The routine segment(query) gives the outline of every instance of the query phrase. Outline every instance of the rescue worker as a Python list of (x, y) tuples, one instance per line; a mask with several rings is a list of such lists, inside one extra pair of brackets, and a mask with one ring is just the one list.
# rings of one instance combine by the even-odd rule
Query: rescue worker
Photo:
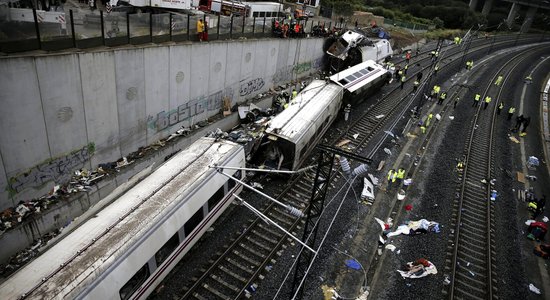
[(406, 52), (405, 57), (407, 64), (409, 63), (411, 56), (411, 52), (410, 50)]
[(430, 113), (427, 118), (426, 123), (425, 127), (426, 126), (427, 128), (430, 124), (433, 117), (433, 115), (434, 114)]
[(400, 89), (402, 90), (404, 86), (404, 84), (406, 80), (406, 76), (404, 75), (403, 74), (401, 78), (401, 82)]
[(480, 94), (476, 94), (474, 98), (474, 103), (473, 101), (472, 107), (477, 107), (479, 104), (481, 96)]
[(501, 82), (502, 84), (503, 76), (499, 75), (496, 80), (495, 83), (496, 86), (500, 86)]
[(422, 79), (423, 75), (423, 74), (424, 73), (421, 72), (417, 73), (417, 80), (420, 81)]
[(446, 92), (442, 92), (440, 96), (439, 97), (438, 104), (441, 105), (446, 98), (446, 94), (447, 96)]
[(460, 99), (459, 97), (456, 97), (454, 103), (454, 108), (456, 108), (458, 103)]
[(513, 132), (517, 132), (520, 128), (522, 123), (523, 123), (524, 119), (523, 115), (520, 115), (516, 117), (516, 124), (512, 130)]
[(458, 162), (456, 167), (458, 172), (461, 173), (463, 172), (464, 168), (464, 163), (461, 161)]
[(407, 73), (407, 71), (409, 66), (407, 63), (403, 69), (404, 71), (404, 75), (408, 74)]
[(497, 109), (497, 115), (500, 115), (501, 112), (504, 107), (503, 101), (502, 103), (501, 101)]
[(432, 95), (436, 97), (438, 97), (440, 92), (441, 87), (437, 85), (434, 85), (433, 89), (432, 90)]
[(415, 80), (413, 84), (413, 92), (414, 94), (417, 90), (420, 83), (418, 80)]
[(422, 134), (425, 134), (426, 132), (426, 127), (422, 121), (419, 122), (420, 129)]
[(486, 96), (484, 102), (484, 111), (487, 108), (492, 99), (490, 96)]
[(458, 36), (454, 37), (455, 46), (456, 45), (458, 45), (460, 41), (460, 38)]
[(399, 168), (397, 172), (396, 178), (398, 183), (399, 186), (402, 182), (405, 176), (405, 170), (403, 168)]
[(394, 183), (396, 181), (397, 177), (397, 173), (394, 169), (390, 169), (388, 173), (387, 180), (388, 178), (388, 183), (386, 191), (389, 191), (391, 189), (392, 183)]
[(397, 79), (401, 78), (404, 74), (403, 70), (399, 67), (399, 69), (397, 71), (396, 79)]
[(203, 20), (199, 18), (196, 25), (197, 27), (197, 33), (199, 41), (203, 42), (204, 30), (204, 25)]
[(347, 122), (349, 118), (349, 116), (351, 109), (351, 104), (347, 104), (345, 108), (344, 109), (344, 120)]
[(439, 65), (437, 63), (434, 68), (434, 70), (433, 74), (436, 75), (437, 75), (437, 73), (439, 69)]
[(295, 88), (292, 90), (292, 99), (295, 99), (297, 95), (297, 92)]
[(511, 120), (512, 117), (515, 111), (515, 107), (511, 106), (508, 111), (508, 118), (506, 119)]
[(532, 82), (532, 78), (529, 74), (525, 79), (524, 81), (525, 83), (530, 84)]

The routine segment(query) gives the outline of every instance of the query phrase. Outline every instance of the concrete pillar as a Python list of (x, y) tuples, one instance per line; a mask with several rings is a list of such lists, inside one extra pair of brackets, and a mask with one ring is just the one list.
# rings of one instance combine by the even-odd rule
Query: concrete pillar
[(469, 5), (470, 10), (471, 10), (475, 11), (478, 3), (478, 0), (470, 0)]
[(492, 7), (493, 0), (486, 0), (482, 9), (482, 15), (487, 16), (489, 13)]
[(531, 26), (535, 15), (537, 11), (537, 7), (529, 7), (527, 13), (526, 12), (526, 17), (523, 23), (520, 31), (521, 33), (525, 33), (529, 30)]
[(508, 16), (506, 20), (506, 23), (508, 28), (512, 28), (512, 26), (514, 23), (515, 17), (520, 8), (520, 5), (514, 2), (512, 6)]

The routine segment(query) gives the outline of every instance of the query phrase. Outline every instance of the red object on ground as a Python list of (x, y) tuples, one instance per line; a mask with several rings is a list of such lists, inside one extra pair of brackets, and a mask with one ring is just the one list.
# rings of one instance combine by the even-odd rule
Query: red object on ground
[(413, 205), (408, 204), (410, 205), (406, 205), (405, 208), (406, 211), (411, 211), (413, 207), (411, 206)]

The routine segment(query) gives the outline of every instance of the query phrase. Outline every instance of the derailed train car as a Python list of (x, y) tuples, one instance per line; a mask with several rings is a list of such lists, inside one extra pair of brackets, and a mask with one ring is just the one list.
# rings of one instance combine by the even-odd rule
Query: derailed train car
[(393, 51), (390, 42), (386, 39), (380, 39), (372, 40), (367, 37), (365, 33), (358, 30), (348, 30), (335, 40), (329, 41), (330, 45), (326, 51), (329, 56), (330, 71), (339, 72), (351, 66), (370, 60), (377, 62), (381, 62), (392, 55)]
[[(0, 286), (0, 299), (145, 299), (222, 213), (233, 199), (233, 193), (241, 192), (242, 186), (208, 166), (215, 164), (236, 167), (245, 167), (245, 159), (243, 147), (232, 142), (210, 138), (201, 138), (166, 162), (150, 175), (90, 219), (85, 222), (44, 253), (15, 273)], [(244, 174), (235, 170), (225, 170), (234, 177), (241, 178)]]
[(391, 74), (382, 66), (372, 61), (366, 61), (330, 77), (330, 81), (314, 80), (296, 96), (289, 107), (272, 119), (266, 131), (267, 137), (270, 141), (267, 158), (273, 162), (274, 167), (281, 169), (288, 169), (297, 170), (311, 151), (336, 118), (343, 104), (356, 104), (366, 100), (366, 96), (375, 92), (391, 78)]

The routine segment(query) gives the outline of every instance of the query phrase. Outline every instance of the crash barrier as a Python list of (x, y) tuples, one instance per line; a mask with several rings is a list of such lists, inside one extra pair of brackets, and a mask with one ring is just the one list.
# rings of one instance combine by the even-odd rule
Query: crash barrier
[[(251, 18), (236, 16), (196, 15), (173, 13), (154, 14), (150, 13), (139, 13), (91, 11), (77, 13), (70, 9), (68, 14), (61, 12), (9, 8), (0, 10), (0, 52), (11, 53), (35, 50), (42, 50), (51, 51), (75, 48), (83, 49), (102, 46), (112, 47), (129, 44), (136, 45), (148, 43), (155, 43), (187, 41), (198, 41), (197, 28), (198, 19), (206, 19), (206, 40), (222, 40), (242, 38), (255, 38), (279, 36), (273, 33), (274, 18), (261, 18), (255, 17)], [(299, 23), (303, 30), (300, 34), (289, 34), (290, 37), (306, 37), (310, 35), (319, 36), (329, 34), (328, 30), (319, 29), (343, 28), (345, 24), (317, 21), (305, 19), (291, 21)]]

